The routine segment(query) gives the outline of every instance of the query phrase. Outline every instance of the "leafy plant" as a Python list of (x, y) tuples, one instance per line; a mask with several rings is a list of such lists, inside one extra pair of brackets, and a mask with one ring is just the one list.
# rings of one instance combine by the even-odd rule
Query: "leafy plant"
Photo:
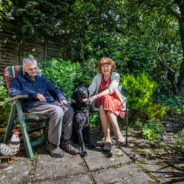
[(158, 103), (154, 103), (153, 100), (153, 94), (156, 87), (156, 83), (152, 81), (150, 81), (147, 75), (143, 74), (140, 75), (136, 77), (133, 75), (127, 75), (122, 78), (122, 86), (127, 90), (129, 94), (129, 98), (128, 100), (129, 104), (130, 116), (133, 120), (140, 119), (140, 120), (155, 119), (159, 119), (165, 115), (166, 113), (166, 109), (168, 109), (164, 106), (162, 106)]
[(156, 87), (156, 83), (149, 80), (147, 75), (143, 74), (142, 74), (137, 77), (136, 77), (133, 75), (127, 75), (122, 78), (122, 85), (129, 93), (129, 102), (131, 109), (135, 109), (136, 110), (144, 107), (150, 101), (153, 94), (154, 90)]
[(163, 124), (162, 126), (161, 122), (157, 121), (148, 121), (144, 126), (142, 129), (142, 136), (145, 140), (146, 139), (153, 141), (157, 141), (161, 139), (161, 134), (163, 131)]
[[(92, 78), (96, 72), (93, 60), (89, 60), (90, 65), (85, 64), (73, 63), (70, 61), (65, 61), (61, 59), (55, 60), (57, 59), (52, 59), (52, 60), (47, 63), (49, 63), (47, 67), (45, 67), (42, 63), (41, 68), (43, 68), (43, 75), (49, 78), (56, 86), (62, 90), (66, 97), (70, 100), (71, 97), (73, 92), (74, 88), (80, 85), (89, 86), (90, 82), (91, 82)], [(99, 121), (99, 115), (96, 113), (90, 115), (90, 123), (92, 127), (96, 126)]]
[(80, 63), (80, 68), (77, 69), (77, 75), (75, 81), (75, 85), (78, 86), (82, 84), (82, 85), (89, 86), (94, 76), (96, 75), (97, 71), (97, 60), (93, 58), (89, 59), (85, 62)]
[(4, 101), (6, 100), (5, 99), (9, 98), (8, 97), (7, 88), (6, 90), (5, 83), (3, 77), (0, 76), (0, 113), (1, 111), (0, 116), (0, 124), (5, 125), (7, 121), (10, 110), (10, 105)]
[(141, 129), (142, 129), (142, 128), (144, 124), (139, 118), (135, 121), (135, 123), (134, 124), (136, 128)]
[(57, 59), (51, 59), (53, 60), (49, 61), (49, 65), (43, 70), (43, 75), (48, 77), (59, 89), (61, 89), (65, 96), (69, 99), (70, 99), (74, 88), (74, 81), (76, 80), (76, 76), (79, 74), (76, 72), (80, 70), (80, 66), (79, 63), (73, 63), (70, 61), (65, 61), (61, 59), (55, 60)]
[(98, 113), (90, 113), (89, 121), (91, 126), (91, 127), (95, 127), (100, 124), (100, 120), (99, 115)]
[(177, 117), (183, 114), (181, 113), (184, 113), (184, 100), (182, 96), (170, 95), (162, 95), (158, 97), (160, 98), (159, 99), (160, 103), (164, 105), (165, 106), (167, 106), (167, 114), (173, 117)]
[(176, 136), (176, 142), (179, 148), (183, 151), (184, 151), (184, 129), (182, 129)]
[(163, 106), (158, 103), (148, 102), (148, 104), (144, 107), (146, 108), (142, 109), (142, 116), (145, 115), (143, 116), (147, 119), (160, 119), (166, 115), (167, 111), (167, 106)]

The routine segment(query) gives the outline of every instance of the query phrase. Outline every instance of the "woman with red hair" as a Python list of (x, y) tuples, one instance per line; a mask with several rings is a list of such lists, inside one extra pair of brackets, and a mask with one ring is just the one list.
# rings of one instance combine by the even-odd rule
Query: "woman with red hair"
[(88, 89), (89, 89), (90, 95), (94, 95), (90, 97), (91, 102), (95, 101), (94, 102), (96, 107), (98, 107), (102, 126), (104, 135), (104, 145), (103, 150), (106, 151), (110, 151), (111, 149), (112, 142), (110, 134), (110, 125), (112, 125), (117, 144), (123, 143), (124, 141), (124, 137), (123, 137), (118, 124), (117, 117), (118, 116), (119, 116), (124, 119), (125, 115), (123, 111), (123, 103), (122, 103), (124, 98), (120, 93), (118, 89), (120, 77), (120, 75), (114, 71), (116, 67), (115, 62), (110, 58), (106, 57), (102, 57), (99, 62), (98, 65), (98, 69), (100, 73), (95, 76), (92, 81)]

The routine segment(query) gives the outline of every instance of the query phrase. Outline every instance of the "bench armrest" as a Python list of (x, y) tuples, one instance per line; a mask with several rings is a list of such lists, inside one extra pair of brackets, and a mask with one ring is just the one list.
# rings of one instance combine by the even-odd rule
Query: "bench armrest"
[(6, 103), (10, 102), (21, 99), (24, 99), (30, 97), (27, 95), (16, 95), (18, 96), (11, 97), (5, 100)]

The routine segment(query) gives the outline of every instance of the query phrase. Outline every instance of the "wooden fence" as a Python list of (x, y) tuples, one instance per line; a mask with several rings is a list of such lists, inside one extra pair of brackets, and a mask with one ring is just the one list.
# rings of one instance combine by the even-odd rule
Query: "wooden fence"
[(19, 39), (15, 34), (6, 32), (0, 32), (0, 76), (2, 76), (4, 71), (5, 67), (10, 65), (21, 64), (21, 59), (27, 55), (30, 54), (34, 55), (34, 56), (38, 61), (42, 60), (46, 60), (45, 61), (52, 58), (63, 58), (63, 53), (61, 45), (62, 45), (61, 41), (59, 39), (55, 38), (50, 38), (44, 39), (37, 41), (30, 40), (26, 39), (22, 40), (19, 36)]

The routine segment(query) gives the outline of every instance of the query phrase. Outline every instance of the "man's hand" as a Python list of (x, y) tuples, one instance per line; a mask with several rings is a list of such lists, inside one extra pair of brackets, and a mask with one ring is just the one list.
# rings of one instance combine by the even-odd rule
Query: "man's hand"
[(39, 101), (43, 102), (47, 102), (46, 101), (45, 97), (41, 94), (38, 93), (36, 97), (37, 99), (38, 97)]
[(68, 103), (67, 100), (61, 100), (58, 102), (62, 105), (66, 105)]

